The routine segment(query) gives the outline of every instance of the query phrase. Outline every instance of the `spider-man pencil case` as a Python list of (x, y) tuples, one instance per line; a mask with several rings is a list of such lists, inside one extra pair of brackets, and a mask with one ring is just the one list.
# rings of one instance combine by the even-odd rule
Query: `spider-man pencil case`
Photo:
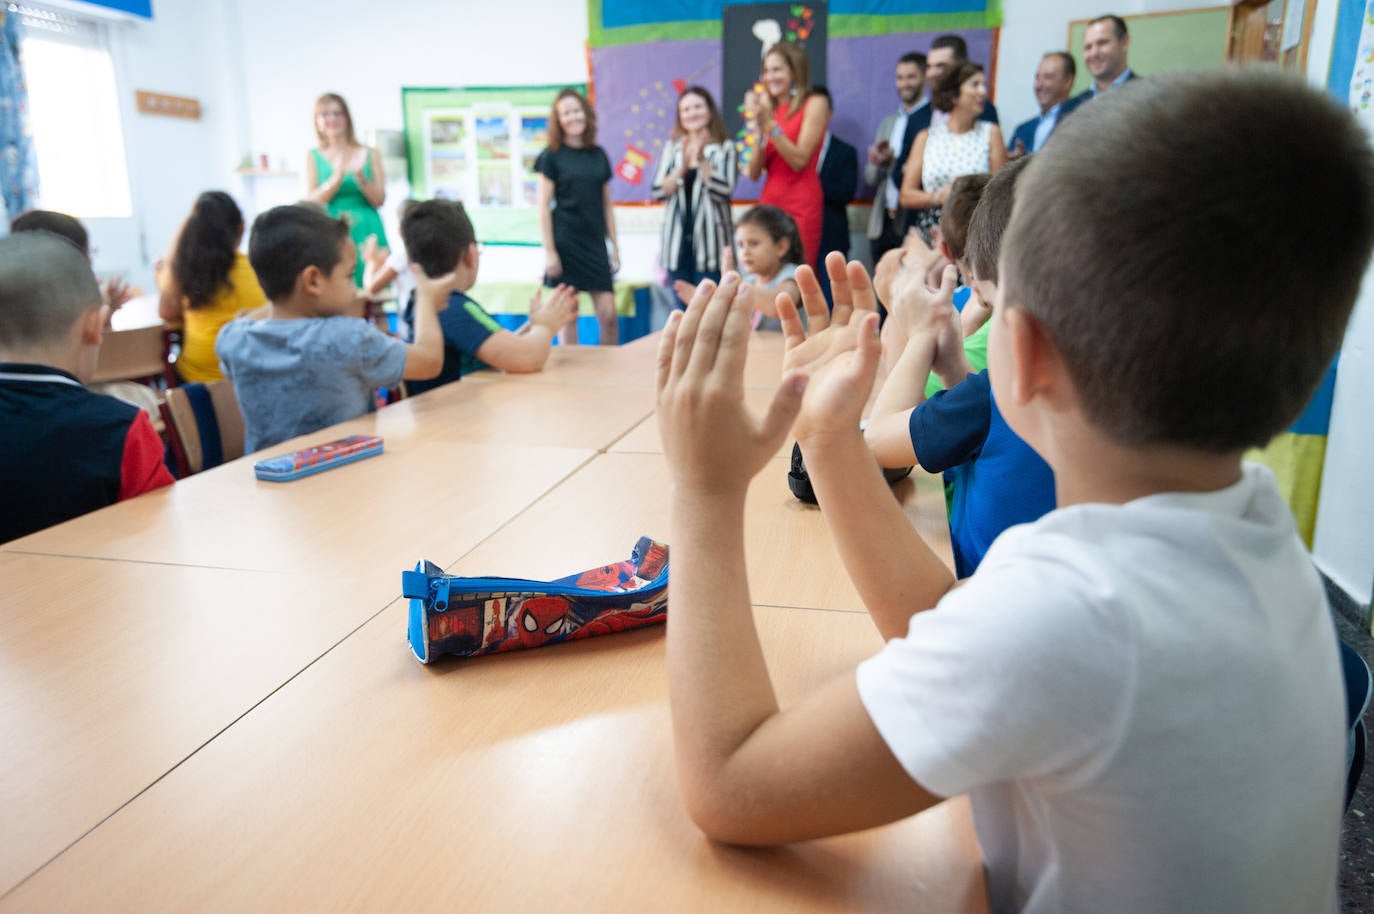
[(641, 536), (628, 560), (547, 582), (505, 577), (462, 577), (447, 575), (434, 563), (421, 561), (414, 571), (402, 573), (403, 595), (409, 599), (408, 641), (416, 658), (427, 664), (446, 654), (466, 657), (534, 647), (617, 632), (666, 621), (669, 568), (667, 545)]

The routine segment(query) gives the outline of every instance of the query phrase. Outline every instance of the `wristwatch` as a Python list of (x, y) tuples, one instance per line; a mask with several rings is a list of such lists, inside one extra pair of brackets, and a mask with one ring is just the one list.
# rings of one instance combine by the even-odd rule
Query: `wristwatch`
[(779, 124), (775, 123), (768, 135), (775, 138), (783, 135), (783, 131)]

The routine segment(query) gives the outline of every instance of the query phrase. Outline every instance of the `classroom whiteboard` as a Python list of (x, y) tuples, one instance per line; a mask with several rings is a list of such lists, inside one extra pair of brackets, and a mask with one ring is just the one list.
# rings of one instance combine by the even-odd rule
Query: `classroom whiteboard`
[[(1131, 69), (1140, 76), (1149, 76), (1164, 72), (1217, 66), (1225, 63), (1231, 7), (1216, 7), (1203, 9), (1120, 17), (1126, 21), (1130, 37), (1129, 62)], [(1068, 45), (1077, 65), (1077, 75), (1073, 90), (1074, 95), (1087, 90), (1092, 82), (1082, 59), (1083, 36), (1090, 19), (1070, 22)]]

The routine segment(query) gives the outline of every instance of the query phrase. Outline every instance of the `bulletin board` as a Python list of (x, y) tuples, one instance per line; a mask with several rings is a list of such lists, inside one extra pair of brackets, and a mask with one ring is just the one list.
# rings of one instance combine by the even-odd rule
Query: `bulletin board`
[[(1129, 64), (1132, 70), (1143, 77), (1164, 72), (1218, 66), (1225, 62), (1229, 36), (1230, 6), (1120, 17), (1126, 21), (1130, 37)], [(1077, 74), (1072, 92), (1077, 94), (1090, 88), (1092, 78), (1083, 62), (1082, 51), (1085, 31), (1091, 19), (1071, 21), (1069, 28), (1068, 46), (1077, 63)]]
[[(408, 176), (413, 195), (418, 199), (436, 197), (463, 201), (478, 235), (486, 243), (538, 245), (541, 241), (536, 205), (538, 181), (533, 162), (547, 144), (548, 121), (554, 98), (565, 85), (526, 87), (402, 88), (402, 100)], [(586, 86), (572, 85), (583, 92)]]
[[(598, 140), (612, 161), (635, 167), (619, 168), (611, 183), (612, 200), (621, 204), (649, 202), (651, 177), (675, 124), (677, 98), (686, 85), (701, 85), (709, 91), (723, 110), (737, 110), (743, 98), (723, 98), (722, 24), (724, 7), (741, 5), (714, 0), (589, 0), (591, 70), (599, 128)], [(831, 0), (826, 4), (790, 4), (799, 12), (787, 20), (804, 21), (807, 7), (828, 8), (825, 77), (835, 103), (831, 132), (862, 150), (872, 143), (880, 120), (898, 107), (893, 76), (897, 60), (909, 51), (927, 52), (934, 38), (947, 33), (960, 34), (968, 43), (970, 58), (985, 65), (990, 78), (995, 74), (1000, 2), (985, 0)], [(761, 186), (741, 176), (733, 198), (741, 202), (757, 199)], [(867, 199), (872, 190), (860, 188), (860, 197)]]

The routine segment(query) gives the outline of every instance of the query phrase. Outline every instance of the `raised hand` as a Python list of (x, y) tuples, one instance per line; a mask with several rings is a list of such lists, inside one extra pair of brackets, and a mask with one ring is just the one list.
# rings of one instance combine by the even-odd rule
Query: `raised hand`
[[(722, 247), (720, 261), (722, 273), (728, 272), (736, 270), (736, 263), (734, 253), (733, 245), (727, 244)], [(689, 296), (684, 296), (684, 300), (689, 300)]]
[(450, 293), (456, 290), (457, 278), (456, 272), (452, 272), (436, 277), (429, 277), (417, 263), (411, 263), (409, 267), (415, 277), (417, 302), (422, 299), (432, 302), (435, 312), (442, 311), (447, 306)]
[(846, 265), (839, 252), (831, 252), (826, 259), (835, 309), (829, 313), (813, 271), (807, 266), (798, 268), (796, 277), (809, 323), (809, 331), (803, 328), (795, 305), (785, 296), (778, 297), (778, 309), (785, 341), (784, 374), (798, 373), (812, 377), (796, 428), (798, 439), (834, 430), (855, 433), (872, 388), (880, 352), (875, 294), (866, 270), (857, 261)]
[(657, 413), (663, 445), (674, 487), (697, 495), (742, 497), (750, 479), (764, 467), (781, 446), (799, 408), (806, 385), (805, 377), (784, 377), (764, 418), (756, 418), (744, 404), (743, 374), (750, 332), (748, 301), (737, 296), (741, 283), (739, 275), (730, 271), (718, 285), (706, 280), (697, 289), (686, 312), (673, 312), (663, 332), (657, 360)]
[(577, 316), (577, 292), (567, 285), (562, 283), (552, 290), (547, 300), (542, 297), (542, 289), (537, 289), (529, 302), (529, 317), (531, 324), (545, 327), (551, 334), (555, 334)]

